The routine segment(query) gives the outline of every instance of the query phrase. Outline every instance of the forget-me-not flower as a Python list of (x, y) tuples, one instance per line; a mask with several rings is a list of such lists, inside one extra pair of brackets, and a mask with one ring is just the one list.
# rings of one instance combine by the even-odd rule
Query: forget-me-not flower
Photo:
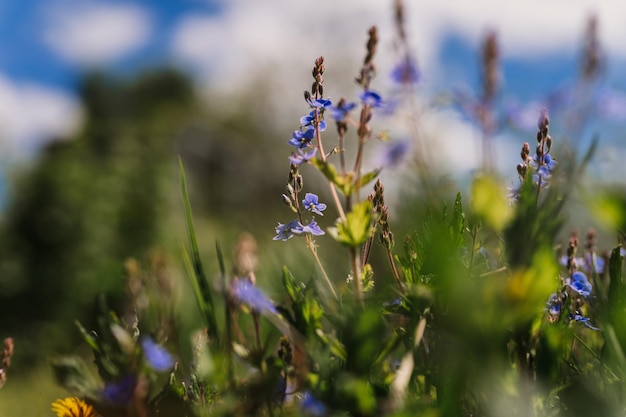
[(298, 148), (297, 152), (292, 152), (292, 154), (289, 158), (289, 160), (292, 164), (297, 165), (310, 161), (316, 154), (317, 150), (317, 148), (312, 149), (310, 152), (303, 151), (301, 148)]
[[(304, 116), (300, 118), (300, 122), (303, 127), (305, 127), (314, 126), (316, 122), (316, 118), (315, 111), (311, 111), (309, 114)], [(320, 131), (324, 131), (326, 129), (327, 125), (325, 121), (318, 115), (319, 121), (319, 129)]]
[(174, 364), (174, 360), (171, 354), (161, 346), (157, 345), (151, 338), (148, 337), (143, 339), (141, 344), (143, 349), (144, 357), (148, 365), (153, 369), (161, 372), (170, 370)]
[(583, 323), (585, 326), (592, 330), (600, 330), (600, 328), (596, 327), (591, 324), (590, 318), (582, 316), (583, 315), (577, 314), (569, 314), (569, 319), (574, 321)]
[(392, 80), (398, 84), (416, 84), (419, 80), (420, 74), (414, 61), (408, 54), (402, 60), (392, 71), (391, 76)]
[(277, 235), (272, 240), (280, 240), (284, 241), (288, 240), (297, 234), (301, 234), (303, 230), (303, 226), (298, 220), (294, 220), (289, 223), (285, 224), (278, 223), (278, 225), (275, 229)]
[(312, 220), (308, 225), (303, 226), (301, 234), (302, 233), (309, 233), (316, 236), (323, 235), (326, 233), (319, 227), (315, 221), (316, 220)]
[(584, 297), (588, 297), (591, 293), (592, 289), (592, 285), (588, 280), (585, 274), (579, 271), (573, 273), (572, 278), (567, 278), (566, 283), (572, 289), (579, 294)]
[(381, 95), (371, 90), (366, 90), (359, 96), (362, 102), (374, 108), (383, 107), (384, 103)]
[(329, 108), (333, 105), (332, 104), (331, 100), (327, 99), (319, 98), (321, 99), (308, 99), (307, 102), (311, 107), (316, 108), (325, 109)]
[(235, 301), (246, 304), (254, 310), (261, 313), (268, 312), (274, 314), (279, 313), (273, 303), (263, 294), (264, 293), (248, 280), (235, 278), (231, 286), (231, 295)]
[(340, 122), (344, 122), (349, 112), (353, 110), (357, 105), (356, 103), (352, 102), (348, 102), (341, 100), (337, 106), (332, 106), (330, 109), (331, 115), (335, 121)]
[(288, 142), (289, 144), (298, 148), (298, 149), (302, 149), (306, 147), (310, 144), (313, 139), (316, 131), (312, 128), (308, 128), (303, 131), (301, 130), (297, 130), (293, 132), (292, 137)]
[(310, 211), (319, 215), (323, 216), (323, 212), (327, 207), (327, 205), (318, 201), (318, 195), (311, 193), (306, 193), (305, 198), (302, 203), (306, 210)]

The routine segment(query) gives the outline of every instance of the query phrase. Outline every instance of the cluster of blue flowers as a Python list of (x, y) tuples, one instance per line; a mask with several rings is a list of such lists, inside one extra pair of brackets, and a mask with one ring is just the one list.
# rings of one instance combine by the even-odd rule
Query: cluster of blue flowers
[[(273, 239), (285, 241), (296, 235), (301, 235), (307, 233), (317, 236), (326, 234), (319, 226), (313, 218), (307, 225), (302, 224), (299, 220), (296, 219), (286, 224), (282, 224), (279, 222), (275, 229), (277, 234)], [(308, 211), (323, 216), (323, 212), (328, 206), (324, 203), (319, 202), (319, 198), (316, 194), (310, 193), (306, 193), (305, 197), (302, 201), (302, 206)], [(291, 205), (291, 198), (284, 196), (290, 203)]]
[[(563, 285), (560, 291), (551, 295), (546, 304), (546, 309), (548, 316), (548, 322), (553, 323), (558, 322), (564, 311), (568, 311), (566, 318), (568, 322), (575, 322), (582, 323), (591, 330), (599, 330), (599, 328), (593, 325), (590, 318), (582, 314), (588, 301), (592, 296), (593, 287), (586, 274), (578, 269), (580, 267), (590, 266), (589, 272), (592, 274), (602, 273), (598, 270), (599, 264), (595, 255), (595, 232), (591, 230), (588, 236), (586, 245), (588, 252), (584, 257), (576, 257), (579, 244), (577, 233), (573, 233), (569, 240), (567, 251), (567, 255), (561, 257), (560, 263), (567, 267), (569, 276), (562, 281)], [(590, 265), (587, 260), (592, 261), (596, 259), (595, 265)]]
[[(553, 323), (559, 321), (568, 301), (573, 312), (568, 313), (567, 320), (582, 323), (587, 327), (593, 330), (599, 330), (599, 328), (593, 325), (590, 318), (581, 314), (581, 309), (585, 303), (592, 295), (592, 285), (585, 274), (579, 271), (575, 271), (570, 278), (565, 279), (565, 284), (560, 292), (551, 294), (546, 304), (546, 309), (548, 316), (548, 322)], [(571, 295), (574, 299), (570, 300)]]

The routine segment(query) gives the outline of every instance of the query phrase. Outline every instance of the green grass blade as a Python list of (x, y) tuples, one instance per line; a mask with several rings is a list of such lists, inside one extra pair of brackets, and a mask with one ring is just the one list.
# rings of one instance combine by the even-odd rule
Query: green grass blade
[(215, 311), (215, 305), (214, 305), (210, 286), (201, 262), (193, 221), (186, 180), (182, 161), (179, 157), (179, 164), (181, 184), (181, 190), (185, 211), (186, 221), (191, 253), (190, 259), (193, 271), (194, 289), (197, 288), (200, 296), (199, 302), (201, 303), (200, 309), (203, 311), (208, 328), (209, 339), (219, 343), (219, 337), (216, 320)]

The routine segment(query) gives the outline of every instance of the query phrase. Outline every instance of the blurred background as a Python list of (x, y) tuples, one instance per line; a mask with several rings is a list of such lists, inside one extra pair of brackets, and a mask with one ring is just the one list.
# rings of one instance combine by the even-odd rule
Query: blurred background
[[(49, 415), (49, 403), (64, 392), (55, 386), (48, 364), (55, 355), (80, 352), (81, 340), (73, 320), (92, 323), (98, 294), (106, 294), (115, 306), (125, 293), (124, 262), (133, 257), (148, 269), (157, 260), (165, 262), (174, 285), (176, 300), (185, 300), (190, 289), (180, 266), (181, 247), (186, 244), (178, 171), (179, 155), (188, 174), (197, 230), (210, 272), (216, 272), (214, 244), (219, 239), (228, 257), (241, 232), (251, 232), (259, 244), (259, 281), (271, 292), (278, 284), (283, 263), (306, 277), (315, 270), (302, 245), (271, 241), (277, 221), (288, 222), (290, 213), (281, 202), (289, 167), (289, 138), (308, 108), (301, 93), (311, 85), (311, 69), (317, 56), (326, 57), (325, 92), (334, 102), (344, 95), (354, 101), (359, 88), (353, 81), (364, 57), (367, 28), (377, 24), (380, 36), (374, 89), (385, 95), (394, 91), (390, 73), (399, 60), (392, 0), (320, 0), (310, 4), (285, 0), (204, 0), (152, 1), (6, 0), (0, 3), (0, 335), (15, 337), (15, 356), (8, 383), (0, 393), (0, 415)], [(456, 188), (463, 189), (481, 161), (481, 130), (470, 109), (481, 94), (481, 46), (488, 34), (496, 34), (500, 64), (497, 101), (500, 123), (492, 138), (494, 164), (506, 182), (514, 185), (520, 146), (526, 141), (533, 143), (539, 109), (547, 105), (552, 117), (553, 153), (558, 160), (559, 147), (581, 153), (596, 136), (601, 143), (584, 181), (622, 185), (626, 174), (623, 128), (626, 121), (626, 44), (625, 6), (619, 1), (531, 0), (513, 3), (488, 0), (465, 2), (416, 0), (405, 2), (407, 37), (421, 74), (415, 96), (421, 107), (420, 127), (438, 176), (444, 177), (453, 198)], [(382, 173), (388, 203), (396, 213), (418, 196), (410, 154), (404, 162)], [(383, 115), (375, 124), (397, 140), (410, 140), (393, 115)], [(199, 322), (192, 302), (177, 312), (183, 327), (192, 328)], [(372, 144), (366, 165), (376, 166), (387, 145), (379, 140)], [(579, 228), (603, 226), (583, 212), (576, 219)], [(347, 271), (331, 247), (321, 246), (325, 257)], [(303, 168), (308, 186), (315, 190), (317, 179)], [(410, 227), (411, 218), (392, 218), (392, 223)], [(324, 228), (335, 220), (332, 215), (318, 220)], [(326, 133), (334, 140), (334, 127)]]

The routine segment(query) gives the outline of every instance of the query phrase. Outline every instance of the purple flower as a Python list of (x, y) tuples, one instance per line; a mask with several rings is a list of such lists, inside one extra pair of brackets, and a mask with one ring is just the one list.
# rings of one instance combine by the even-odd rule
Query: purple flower
[(317, 148), (312, 149), (310, 152), (303, 151), (303, 150), (299, 148), (296, 152), (292, 152), (292, 154), (289, 158), (289, 160), (292, 164), (296, 165), (300, 165), (302, 163), (310, 161), (316, 154), (317, 150)]
[(585, 274), (579, 271), (573, 273), (572, 277), (566, 280), (566, 284), (576, 292), (584, 297), (588, 297), (591, 293), (592, 289), (592, 285), (588, 280)]
[(322, 212), (327, 208), (326, 204), (318, 202), (318, 195), (311, 193), (306, 193), (305, 198), (302, 202), (303, 205), (307, 210), (317, 214), (323, 216)]
[(398, 140), (390, 143), (386, 145), (382, 153), (381, 160), (383, 166), (387, 167), (391, 167), (399, 164), (408, 151), (410, 147), (410, 142), (406, 140)]
[[(300, 118), (300, 122), (303, 127), (307, 127), (316, 125), (316, 120), (315, 111), (311, 111), (309, 114), (304, 116)], [(320, 118), (319, 127), (319, 131), (324, 131), (326, 128), (326, 122), (322, 119), (320, 115), (317, 116)]]
[(114, 382), (106, 384), (101, 393), (101, 397), (105, 403), (121, 406), (127, 405), (133, 397), (137, 383), (137, 377), (134, 375), (127, 375)]
[(287, 224), (283, 224), (279, 223), (275, 230), (277, 234), (272, 240), (280, 240), (284, 241), (288, 240), (297, 234), (302, 234), (303, 226), (298, 220), (294, 220)]
[(327, 411), (325, 405), (319, 401), (314, 398), (309, 392), (304, 392), (302, 398), (300, 405), (302, 410), (305, 415), (315, 417), (321, 417), (325, 415)]
[(306, 233), (310, 233), (315, 236), (324, 235), (325, 233), (317, 224), (313, 219), (310, 223), (302, 228), (302, 232)]
[(297, 130), (293, 132), (291, 140), (288, 141), (289, 144), (298, 148), (298, 149), (302, 149), (308, 146), (311, 142), (315, 134), (314, 128), (307, 128), (305, 131)]
[(144, 357), (148, 365), (153, 369), (157, 371), (162, 372), (170, 370), (174, 364), (174, 360), (171, 354), (162, 347), (157, 345), (151, 338), (147, 337), (143, 339), (141, 344), (143, 349)]
[(357, 104), (353, 102), (340, 101), (338, 105), (330, 108), (331, 116), (338, 122), (343, 122), (347, 116), (348, 112), (349, 112), (355, 108)]
[(420, 75), (416, 65), (412, 58), (407, 54), (402, 61), (392, 70), (391, 76), (393, 81), (399, 84), (415, 84), (419, 81)]
[(568, 317), (569, 317), (569, 319), (574, 321), (583, 323), (585, 326), (592, 330), (600, 330), (599, 328), (592, 325), (590, 321), (590, 318), (582, 316), (583, 315), (577, 314), (572, 314), (570, 313)]
[(246, 304), (253, 310), (261, 313), (268, 312), (275, 314), (279, 313), (271, 301), (255, 286), (247, 279), (243, 279), (235, 278), (231, 283), (231, 295), (235, 301)]
[(309, 233), (316, 236), (320, 235), (324, 235), (325, 233), (317, 224), (313, 219), (308, 225), (302, 225), (298, 220), (294, 220), (287, 224), (278, 223), (278, 225), (275, 229), (277, 234), (272, 240), (280, 240), (285, 241), (291, 238), (296, 235), (301, 235), (305, 233)]
[(366, 90), (359, 96), (362, 102), (363, 103), (368, 105), (374, 108), (383, 107), (384, 103), (381, 96), (377, 93), (371, 90)]
[(311, 107), (316, 108), (326, 109), (331, 107), (333, 105), (332, 104), (331, 100), (327, 99), (319, 98), (321, 99), (311, 99), (307, 100), (307, 102)]
[(551, 323), (555, 323), (559, 318), (561, 314), (562, 306), (562, 302), (558, 294), (553, 293), (549, 298), (546, 304), (546, 309), (548, 313), (548, 321)]

